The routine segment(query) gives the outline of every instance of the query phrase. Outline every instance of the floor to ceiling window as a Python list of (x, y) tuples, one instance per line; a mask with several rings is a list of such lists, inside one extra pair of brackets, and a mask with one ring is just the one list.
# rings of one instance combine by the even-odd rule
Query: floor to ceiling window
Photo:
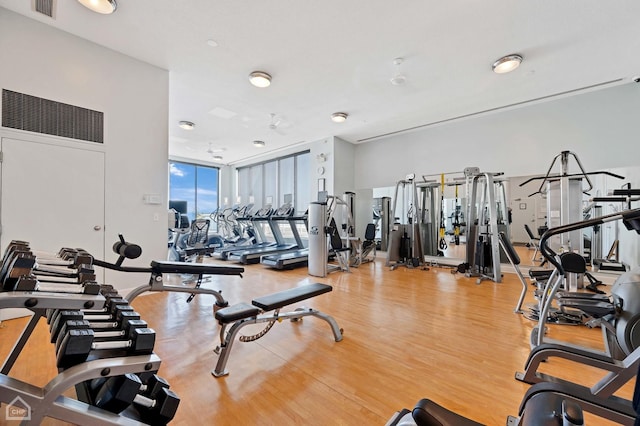
[(211, 167), (194, 164), (173, 161), (169, 161), (169, 194), (170, 206), (184, 206), (187, 215), (191, 221), (197, 218), (208, 218), (211, 213), (218, 208), (219, 202), (219, 169), (215, 167)]
[(303, 212), (307, 209), (311, 200), (309, 188), (309, 174), (310, 152), (306, 151), (243, 167), (237, 169), (237, 195), (242, 204), (253, 203), (257, 209), (270, 203), (274, 208), (281, 206), (287, 199), (291, 199), (296, 211)]

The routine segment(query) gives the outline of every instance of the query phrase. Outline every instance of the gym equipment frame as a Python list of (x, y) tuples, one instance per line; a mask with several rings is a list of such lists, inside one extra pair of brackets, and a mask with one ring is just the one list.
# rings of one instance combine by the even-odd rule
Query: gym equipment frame
[[(188, 293), (192, 294), (186, 301), (190, 302), (196, 294), (207, 294), (216, 297), (215, 308), (229, 306), (220, 291), (200, 287), (205, 275), (234, 275), (242, 277), (244, 267), (223, 267), (198, 263), (194, 263), (159, 261), (152, 261), (149, 268), (137, 267), (125, 267), (121, 266), (125, 258), (133, 259), (140, 255), (141, 249), (137, 245), (125, 242), (123, 236), (119, 235), (120, 241), (113, 245), (114, 252), (120, 256), (115, 263), (111, 263), (94, 259), (94, 265), (122, 272), (147, 273), (151, 274), (148, 284), (135, 288), (125, 298), (131, 303), (140, 294), (150, 291), (158, 292), (163, 291)], [(195, 286), (189, 287), (165, 285), (162, 278), (164, 273), (185, 274), (192, 274), (198, 276)], [(138, 247), (134, 251), (132, 247)]]
[[(286, 319), (297, 321), (306, 316), (314, 316), (325, 321), (330, 325), (336, 342), (342, 341), (343, 331), (338, 325), (334, 318), (327, 314), (311, 308), (302, 307), (290, 312), (283, 313), (279, 312), (282, 307), (332, 291), (332, 287), (325, 284), (316, 283), (294, 288), (264, 296), (253, 300), (251, 305), (242, 303), (218, 310), (215, 315), (221, 327), (220, 332), (220, 345), (215, 348), (214, 352), (219, 356), (215, 367), (211, 372), (212, 376), (219, 377), (227, 375), (226, 365), (236, 336), (240, 329), (248, 325), (260, 323), (268, 323), (263, 330), (252, 336), (240, 336), (239, 341), (244, 342), (251, 342), (263, 337), (269, 331), (276, 321), (280, 322)], [(233, 322), (228, 331), (227, 326)], [(265, 314), (269, 311), (274, 312)]]

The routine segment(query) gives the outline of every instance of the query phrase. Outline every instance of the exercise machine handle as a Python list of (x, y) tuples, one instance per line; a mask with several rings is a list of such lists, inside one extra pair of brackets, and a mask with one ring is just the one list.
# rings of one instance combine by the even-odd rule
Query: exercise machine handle
[(586, 220), (560, 226), (548, 229), (542, 236), (540, 242), (540, 251), (545, 259), (549, 261), (558, 271), (560, 275), (564, 275), (564, 270), (557, 258), (557, 254), (549, 247), (548, 242), (552, 236), (572, 231), (591, 227), (613, 221), (623, 219), (625, 226), (630, 230), (634, 230), (640, 234), (640, 208), (638, 208)]

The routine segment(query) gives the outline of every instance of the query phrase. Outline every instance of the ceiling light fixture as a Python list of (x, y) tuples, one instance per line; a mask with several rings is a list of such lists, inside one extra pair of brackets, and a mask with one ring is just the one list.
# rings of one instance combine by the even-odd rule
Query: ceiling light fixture
[(345, 122), (348, 116), (348, 114), (344, 112), (336, 112), (331, 115), (331, 119), (332, 121), (337, 123), (341, 123)]
[(268, 73), (261, 71), (252, 71), (249, 76), (249, 80), (251, 83), (253, 85), (260, 88), (265, 88), (270, 86), (272, 77)]
[(193, 130), (196, 124), (190, 121), (179, 121), (179, 127), (185, 130)]
[(216, 162), (221, 162), (223, 159), (223, 157), (219, 155), (214, 155), (213, 157), (212, 155), (212, 160)]
[(264, 141), (258, 140), (254, 140), (253, 143), (254, 146), (258, 148), (262, 148), (266, 146), (266, 143)]
[(117, 7), (116, 0), (78, 0), (82, 5), (93, 11), (97, 13), (104, 14), (111, 14), (116, 11)]
[(493, 63), (492, 68), (495, 73), (501, 74), (510, 72), (518, 68), (524, 58), (520, 55), (516, 54), (511, 54), (503, 57), (499, 59)]

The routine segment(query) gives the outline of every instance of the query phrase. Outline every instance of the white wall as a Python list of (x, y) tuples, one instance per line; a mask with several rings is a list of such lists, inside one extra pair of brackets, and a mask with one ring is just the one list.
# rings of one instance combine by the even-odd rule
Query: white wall
[(555, 155), (564, 150), (575, 151), (587, 170), (637, 165), (640, 149), (637, 139), (640, 132), (640, 120), (636, 119), (640, 107), (640, 84), (632, 83), (606, 89), (446, 123), (357, 145), (355, 153), (355, 189), (391, 186), (408, 173), (427, 174), (456, 171), (468, 166), (478, 166), (482, 171), (503, 172), (508, 176), (521, 176), (545, 173)]
[[(104, 150), (106, 158), (105, 207), (105, 251), (107, 260), (116, 260), (111, 248), (119, 233), (123, 233), (127, 239), (143, 246), (142, 258), (127, 263), (133, 266), (147, 266), (152, 259), (165, 259), (167, 251), (167, 223), (166, 214), (168, 171), (168, 72), (45, 25), (0, 8), (0, 87), (6, 89), (104, 112)], [(147, 276), (107, 272), (106, 281), (121, 288), (128, 288), (147, 282)], [(143, 194), (159, 194), (162, 201), (160, 205), (143, 205)], [(69, 220), (73, 220), (73, 215), (82, 212), (70, 212)], [(53, 222), (50, 226), (65, 226)]]
[(334, 141), (334, 154), (332, 159), (334, 164), (334, 193), (339, 196), (345, 192), (350, 191), (354, 192), (354, 173), (355, 151), (355, 147), (354, 145), (335, 136)]

